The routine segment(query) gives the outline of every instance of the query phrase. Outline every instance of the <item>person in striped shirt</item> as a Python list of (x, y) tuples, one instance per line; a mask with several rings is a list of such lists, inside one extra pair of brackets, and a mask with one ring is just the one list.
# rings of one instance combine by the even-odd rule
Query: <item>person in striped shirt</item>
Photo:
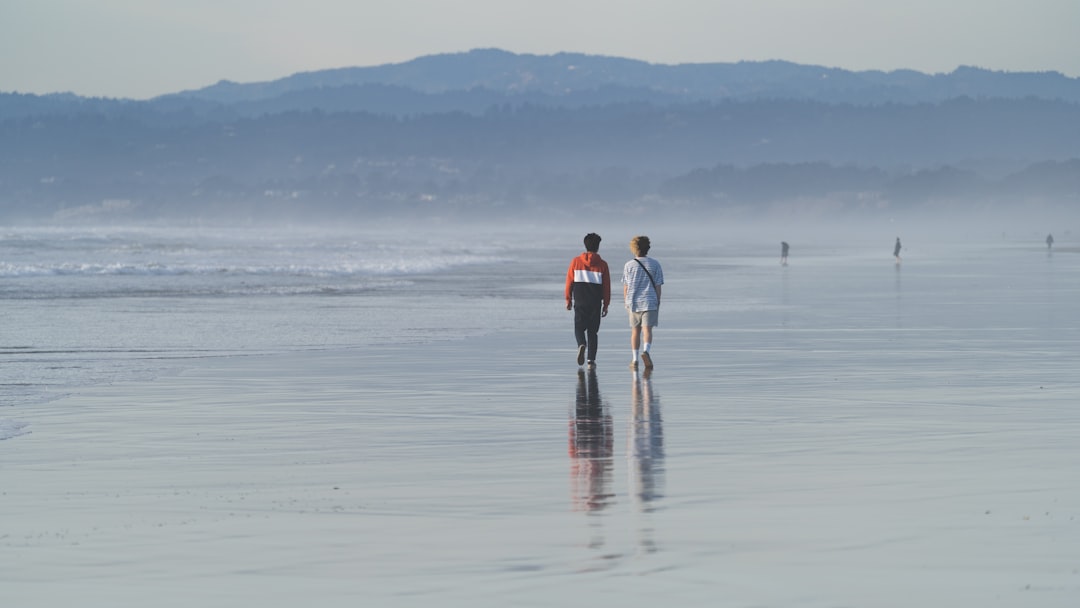
[(632, 360), (629, 367), (637, 370), (640, 350), (640, 359), (647, 371), (653, 368), (653, 361), (650, 353), (653, 329), (658, 323), (658, 313), (661, 297), (661, 287), (664, 282), (662, 267), (658, 261), (647, 256), (651, 246), (649, 236), (634, 236), (630, 243), (630, 249), (635, 257), (624, 265), (622, 280), (625, 305), (628, 311), (631, 330)]
[(584, 238), (585, 252), (571, 261), (566, 276), (565, 294), (567, 310), (575, 310), (575, 336), (578, 347), (577, 362), (579, 366), (586, 363), (586, 350), (589, 368), (594, 368), (598, 346), (597, 341), (601, 318), (607, 315), (610, 302), (610, 273), (608, 264), (597, 253), (602, 238), (596, 233), (589, 233)]

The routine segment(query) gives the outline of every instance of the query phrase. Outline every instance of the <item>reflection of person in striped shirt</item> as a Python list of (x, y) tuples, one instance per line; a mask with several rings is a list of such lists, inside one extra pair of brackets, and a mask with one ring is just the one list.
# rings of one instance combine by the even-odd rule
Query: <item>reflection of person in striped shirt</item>
[(657, 260), (647, 257), (651, 244), (648, 236), (636, 236), (631, 240), (630, 248), (635, 257), (624, 265), (622, 280), (625, 304), (629, 314), (631, 333), (632, 359), (630, 367), (636, 369), (638, 365), (640, 347), (640, 358), (646, 369), (653, 369), (653, 362), (650, 351), (651, 347), (653, 328), (658, 325), (658, 313), (661, 297), (661, 287), (664, 282), (662, 267)]
[(597, 254), (601, 238), (598, 234), (590, 233), (584, 237), (585, 252), (571, 261), (567, 272), (565, 294), (567, 310), (575, 310), (575, 336), (578, 347), (577, 362), (579, 366), (586, 363), (586, 350), (589, 367), (594, 367), (598, 348), (597, 340), (601, 317), (606, 316), (610, 302), (610, 273), (608, 264)]

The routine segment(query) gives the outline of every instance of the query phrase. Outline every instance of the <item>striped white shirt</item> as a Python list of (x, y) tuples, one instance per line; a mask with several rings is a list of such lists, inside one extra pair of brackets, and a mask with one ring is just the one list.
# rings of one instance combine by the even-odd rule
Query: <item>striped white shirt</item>
[(644, 264), (657, 286), (664, 285), (663, 272), (660, 263), (656, 260), (645, 256), (641, 256), (626, 263), (623, 270), (622, 283), (627, 286), (627, 292), (625, 300), (625, 307), (632, 312), (639, 312), (659, 309), (659, 298), (648, 275), (640, 264)]

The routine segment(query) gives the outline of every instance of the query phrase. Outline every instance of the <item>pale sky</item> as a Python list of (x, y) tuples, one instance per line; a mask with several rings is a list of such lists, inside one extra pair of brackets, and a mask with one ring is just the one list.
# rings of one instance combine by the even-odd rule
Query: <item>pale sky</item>
[(0, 92), (40, 93), (69, 92), (90, 96), (145, 98), (209, 85), (223, 79), (245, 83), (272, 80), (302, 71), (403, 62), (424, 55), (494, 47), (518, 53), (549, 54), (562, 51), (624, 57), (665, 64), (775, 59), (856, 70), (909, 68), (929, 73), (950, 72), (962, 64), (1004, 71), (1055, 71), (1080, 78), (1080, 0), (347, 0), (0, 0)]

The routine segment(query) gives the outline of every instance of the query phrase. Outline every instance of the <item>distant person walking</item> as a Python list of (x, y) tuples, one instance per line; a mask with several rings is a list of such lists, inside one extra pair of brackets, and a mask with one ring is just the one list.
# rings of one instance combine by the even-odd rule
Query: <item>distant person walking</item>
[(1045, 243), (1046, 241), (1047, 249), (1049, 250), (1051, 249), (1054, 242), (1054, 239), (1051, 233), (1047, 235)]
[(585, 252), (572, 260), (567, 271), (565, 289), (566, 309), (575, 311), (574, 331), (577, 345), (577, 364), (580, 366), (586, 363), (586, 356), (590, 368), (594, 367), (598, 348), (598, 332), (602, 317), (607, 315), (611, 297), (611, 284), (609, 266), (597, 253), (602, 238), (597, 233), (589, 233), (584, 238)]
[(901, 261), (900, 252), (902, 248), (901, 241), (899, 237), (897, 237), (894, 248), (893, 254), (898, 265)]
[(636, 370), (638, 366), (640, 348), (640, 360), (648, 370), (654, 367), (651, 355), (651, 347), (653, 336), (653, 328), (658, 325), (658, 315), (661, 296), (661, 287), (664, 282), (662, 267), (658, 261), (647, 256), (651, 246), (650, 239), (646, 236), (634, 236), (630, 243), (630, 250), (635, 257), (624, 265), (622, 280), (625, 306), (628, 311), (631, 334), (632, 360), (629, 366)]
[(787, 261), (789, 250), (789, 244), (783, 240), (781, 243), (781, 257), (780, 262), (782, 266), (787, 266)]

